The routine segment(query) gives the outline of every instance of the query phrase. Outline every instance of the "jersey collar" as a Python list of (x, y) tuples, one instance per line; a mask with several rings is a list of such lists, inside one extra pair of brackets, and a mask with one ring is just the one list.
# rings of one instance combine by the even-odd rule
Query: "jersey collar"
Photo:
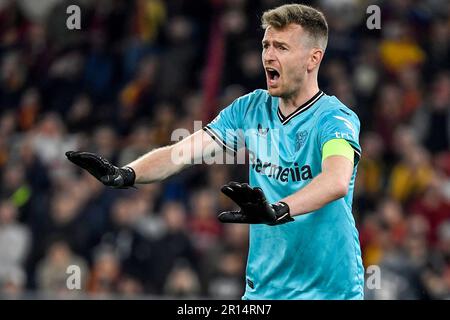
[(296, 109), (296, 110), (289, 115), (288, 116), (284, 116), (281, 112), (281, 111), (278, 105), (278, 108), (277, 113), (280, 120), (283, 125), (287, 124), (288, 122), (296, 116), (304, 112), (310, 108), (324, 95), (323, 91), (319, 90), (316, 94), (303, 104)]

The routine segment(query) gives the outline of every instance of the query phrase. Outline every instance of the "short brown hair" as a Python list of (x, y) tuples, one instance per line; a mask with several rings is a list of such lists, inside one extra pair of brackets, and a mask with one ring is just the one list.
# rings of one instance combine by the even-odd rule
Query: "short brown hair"
[(264, 12), (261, 20), (263, 30), (270, 26), (276, 29), (282, 29), (291, 24), (297, 24), (303, 27), (304, 30), (309, 33), (315, 44), (320, 46), (324, 51), (326, 47), (328, 38), (328, 26), (324, 14), (320, 11), (310, 6), (299, 4), (286, 4)]

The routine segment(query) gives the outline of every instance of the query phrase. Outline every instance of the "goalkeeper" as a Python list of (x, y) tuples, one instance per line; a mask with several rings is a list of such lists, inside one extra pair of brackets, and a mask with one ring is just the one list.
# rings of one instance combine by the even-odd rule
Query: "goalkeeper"
[[(264, 12), (262, 23), (265, 32), (262, 42), (262, 61), (266, 74), (267, 90), (257, 90), (237, 99), (201, 130), (173, 145), (153, 150), (124, 167), (118, 168), (102, 157), (91, 153), (70, 151), (66, 153), (69, 160), (87, 170), (105, 185), (120, 188), (163, 180), (203, 158), (205, 148), (212, 145), (218, 150), (235, 153), (245, 145), (250, 155), (250, 183), (231, 182), (222, 187), (222, 191), (240, 207), (239, 211), (221, 212), (218, 217), (223, 223), (245, 223), (250, 225), (250, 245), (246, 273), (246, 287), (243, 299), (363, 299), (364, 272), (358, 236), (351, 210), (355, 178), (361, 151), (358, 140), (360, 124), (357, 116), (334, 96), (327, 95), (319, 89), (317, 79), (319, 67), (327, 45), (328, 27), (323, 13), (307, 6), (292, 3)], [(173, 162), (173, 155), (178, 150), (191, 150), (182, 161)], [(202, 148), (195, 148), (197, 139), (201, 141)], [(277, 151), (269, 154), (268, 149)]]

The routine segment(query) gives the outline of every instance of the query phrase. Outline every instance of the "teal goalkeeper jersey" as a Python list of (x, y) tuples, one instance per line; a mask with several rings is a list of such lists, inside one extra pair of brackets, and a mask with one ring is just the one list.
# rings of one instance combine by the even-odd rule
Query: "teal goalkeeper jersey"
[(225, 150), (239, 154), (239, 150), (245, 146), (249, 156), (249, 184), (253, 187), (257, 186), (262, 188), (269, 202), (273, 203), (301, 189), (311, 182), (322, 170), (322, 149), (325, 143), (332, 139), (346, 139), (354, 149), (356, 156), (354, 170), (347, 195), (330, 203), (316, 211), (294, 217), (295, 221), (277, 226), (270, 226), (262, 224), (250, 225), (250, 242), (246, 273), (246, 288), (243, 299), (363, 299), (364, 272), (358, 235), (351, 209), (356, 172), (361, 150), (358, 139), (360, 126), (359, 120), (355, 113), (333, 96), (329, 96), (320, 91), (308, 101), (287, 117), (283, 116), (278, 107), (279, 98), (270, 96), (266, 90), (257, 90), (239, 98), (220, 112), (218, 116), (204, 128)]

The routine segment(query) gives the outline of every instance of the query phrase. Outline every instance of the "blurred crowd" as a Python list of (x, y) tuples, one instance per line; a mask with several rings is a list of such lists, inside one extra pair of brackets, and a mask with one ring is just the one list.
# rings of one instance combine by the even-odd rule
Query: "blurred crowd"
[[(220, 191), (220, 186), (231, 180), (247, 181), (246, 165), (197, 165), (163, 182), (125, 190), (108, 189), (67, 161), (64, 154), (67, 150), (85, 150), (98, 153), (119, 165), (124, 165), (148, 151), (174, 142), (172, 130), (183, 127), (193, 133), (194, 121), (206, 122), (237, 97), (258, 88), (265, 88), (265, 78), (260, 59), (262, 31), (258, 23), (263, 11), (283, 3), (277, 0), (78, 0), (0, 0), (0, 298), (81, 297), (106, 298), (150, 297), (239, 299), (244, 291), (248, 230), (245, 225), (222, 225), (215, 219), (218, 212), (235, 207)], [(309, 3), (323, 10), (330, 26), (329, 43), (319, 76), (320, 88), (330, 95), (335, 95), (359, 115), (362, 127), (360, 137), (363, 153), (359, 166), (354, 199), (354, 215), (359, 231), (365, 267), (378, 265), (382, 273), (379, 289), (367, 288), (366, 299), (450, 299), (450, 3), (446, 0), (341, 1), (317, 0)], [(76, 3), (81, 9), (81, 30), (70, 30), (66, 27), (67, 7)], [(366, 9), (372, 3), (381, 7), (381, 29), (368, 29)], [(78, 266), (81, 274), (81, 290), (69, 290), (67, 268), (70, 264)]]

